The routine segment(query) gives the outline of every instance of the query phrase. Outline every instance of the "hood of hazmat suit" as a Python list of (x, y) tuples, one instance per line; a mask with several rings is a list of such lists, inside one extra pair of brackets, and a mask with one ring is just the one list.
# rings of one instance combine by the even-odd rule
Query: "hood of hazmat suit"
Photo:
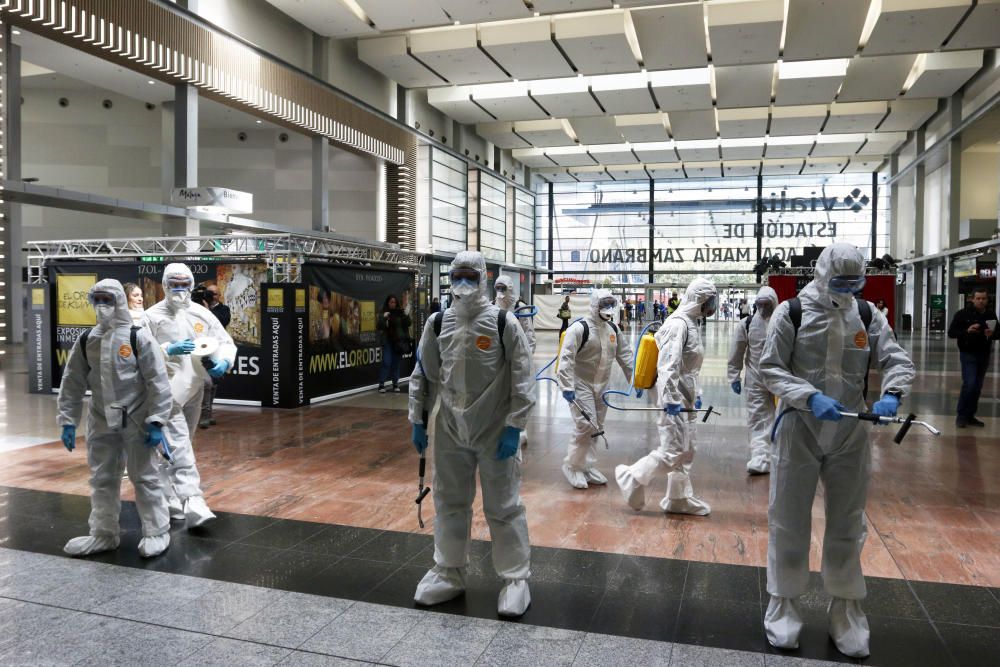
[[(175, 401), (182, 406), (197, 397), (208, 375), (200, 359), (190, 355), (166, 355), (166, 349), (170, 343), (189, 339), (193, 340), (204, 337), (216, 338), (219, 347), (210, 357), (213, 361), (226, 360), (232, 368), (236, 360), (237, 348), (232, 338), (213, 313), (202, 305), (191, 302), (190, 297), (194, 284), (192, 271), (185, 264), (173, 263), (164, 268), (163, 281), (165, 298), (145, 311), (146, 324), (163, 351)], [(189, 284), (186, 289), (177, 287), (172, 294), (169, 285)]]
[(110, 431), (118, 432), (132, 427), (138, 428), (148, 422), (166, 423), (170, 416), (171, 406), (169, 387), (158, 347), (144, 328), (136, 330), (136, 350), (131, 349), (132, 320), (123, 288), (118, 280), (106, 279), (98, 282), (89, 290), (88, 299), (95, 304), (97, 324), (88, 334), (85, 358), (79, 341), (73, 346), (64, 372), (58, 400), (58, 424), (80, 425), (84, 395), (88, 388), (91, 392), (88, 428), (88, 438)]
[[(712, 282), (703, 278), (697, 278), (688, 285), (682, 302), (657, 331), (655, 338), (659, 350), (657, 368), (657, 379), (658, 397), (661, 407), (671, 404), (680, 404), (686, 408), (693, 408), (695, 400), (700, 394), (698, 379), (704, 356), (704, 350), (697, 321), (713, 312), (718, 299), (716, 288)], [(691, 413), (689, 418), (694, 419), (695, 415)]]
[[(506, 311), (517, 313), (518, 305), (527, 305), (517, 297), (514, 288), (514, 281), (509, 275), (500, 275), (494, 283), (494, 287), (496, 291), (495, 305)], [(533, 317), (525, 316), (520, 316), (516, 318), (527, 338), (532, 354), (535, 350), (536, 340)], [(502, 286), (507, 288), (503, 291), (496, 289)], [(527, 307), (523, 314), (527, 312)]]

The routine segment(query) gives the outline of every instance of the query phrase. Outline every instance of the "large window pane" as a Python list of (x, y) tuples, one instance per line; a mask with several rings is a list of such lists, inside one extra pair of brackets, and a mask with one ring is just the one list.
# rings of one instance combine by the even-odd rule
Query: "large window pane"
[(464, 162), (440, 150), (433, 149), (431, 171), (431, 218), (432, 244), (435, 250), (449, 252), (459, 252), (467, 248), (467, 207), (468, 199), (467, 168)]

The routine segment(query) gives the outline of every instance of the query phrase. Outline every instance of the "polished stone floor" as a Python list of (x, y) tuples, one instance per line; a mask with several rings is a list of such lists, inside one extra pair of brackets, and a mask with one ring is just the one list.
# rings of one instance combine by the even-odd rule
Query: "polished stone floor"
[[(625, 661), (586, 657), (588, 641), (607, 648), (625, 640), (667, 642), (660, 647), (629, 646), (649, 664), (773, 664), (780, 657), (767, 652), (760, 625), (762, 565), (766, 562), (767, 478), (745, 475), (746, 433), (740, 399), (730, 392), (725, 377), (726, 348), (732, 325), (709, 325), (703, 383), (706, 401), (724, 414), (699, 427), (699, 449), (692, 477), (699, 494), (714, 507), (710, 517), (669, 517), (653, 509), (637, 513), (625, 507), (615, 486), (578, 491), (567, 486), (558, 468), (571, 427), (568, 410), (551, 383), (541, 383), (523, 463), (524, 492), (534, 553), (535, 601), (524, 622), (533, 634), (550, 638), (555, 631), (577, 633), (575, 659), (605, 664)], [(412, 608), (412, 588), (429, 561), (430, 526), (421, 532), (415, 518), (416, 463), (405, 418), (405, 395), (369, 393), (292, 412), (219, 406), (219, 425), (197, 435), (196, 445), (207, 498), (214, 509), (232, 513), (205, 535), (179, 532), (168, 555), (140, 565), (161, 570), (162, 576), (192, 576), (360, 602)], [(862, 563), (873, 588), (866, 605), (873, 620), (873, 664), (990, 664), (981, 658), (1000, 653), (1000, 453), (997, 367), (989, 374), (980, 412), (988, 428), (955, 430), (953, 411), (960, 381), (956, 352), (946, 338), (901, 338), (914, 356), (921, 378), (904, 407), (943, 429), (938, 438), (914, 428), (901, 445), (894, 445), (890, 428), (872, 430), (874, 466), (868, 510), (870, 529)], [(0, 546), (56, 555), (66, 538), (85, 530), (87, 470), (83, 448), (70, 455), (55, 440), (53, 398), (25, 395), (26, 379), (16, 365), (4, 371), (0, 411), (0, 484), (8, 488)], [(615, 465), (641, 457), (656, 439), (649, 413), (611, 411), (606, 425), (611, 448), (599, 451), (600, 467), (609, 477)], [(824, 596), (817, 585), (809, 607), (814, 634), (794, 656), (842, 660), (824, 636)], [(486, 565), (478, 591), (450, 613), (495, 622), (496, 582)], [(491, 662), (489, 649), (508, 625), (497, 632), (467, 630), (468, 637), (490, 636), (477, 657), (457, 656), (450, 663)], [(408, 664), (392, 645), (382, 653), (332, 652), (340, 657)], [(822, 531), (822, 500), (814, 508), (812, 570), (817, 570)], [(542, 331), (536, 362), (543, 366), (555, 351), (556, 333)], [(368, 545), (338, 546), (333, 554), (307, 547), (371, 534)], [(126, 543), (105, 567), (136, 567), (138, 559)], [(699, 646), (745, 652), (700, 658), (685, 653)], [(458, 621), (429, 621), (437, 632), (463, 632)], [(265, 653), (259, 664), (316, 657)], [(477, 513), (473, 536), (488, 540), (485, 523)], [(0, 592), (26, 606), (44, 603)], [(0, 599), (0, 628), (14, 612), (5, 613)], [(262, 643), (287, 650), (304, 646)], [(617, 370), (612, 385), (625, 384)], [(0, 652), (0, 665), (13, 662)], [(39, 515), (49, 524), (32, 525)]]

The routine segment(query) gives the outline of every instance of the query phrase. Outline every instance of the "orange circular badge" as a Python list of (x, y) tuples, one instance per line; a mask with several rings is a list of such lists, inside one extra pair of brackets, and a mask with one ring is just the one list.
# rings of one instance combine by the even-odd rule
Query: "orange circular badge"
[(120, 357), (124, 359), (128, 359), (132, 354), (131, 346), (127, 344), (122, 344), (119, 348), (118, 353)]
[(194, 324), (194, 331), (199, 334), (203, 333), (205, 328), (203, 324), (199, 322), (198, 322)]
[(477, 348), (484, 351), (490, 349), (492, 345), (491, 339), (487, 336), (478, 336), (475, 343)]
[(616, 336), (613, 334), (611, 334), (610, 337), (610, 342), (613, 344), (617, 343), (616, 342)]
[(860, 331), (856, 333), (854, 339), (854, 343), (857, 348), (862, 349), (866, 347), (867, 341), (867, 337), (866, 332)]

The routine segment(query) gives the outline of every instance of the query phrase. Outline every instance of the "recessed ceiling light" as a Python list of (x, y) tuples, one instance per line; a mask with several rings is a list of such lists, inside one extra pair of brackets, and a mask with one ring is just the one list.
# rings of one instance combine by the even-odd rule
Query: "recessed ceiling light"
[(261, 120), (255, 120), (256, 124), (262, 124), (263, 121)]
[(15, 30), (12, 31), (12, 34), (16, 36), (21, 34), (21, 32), (20, 31), (15, 29)]
[(150, 85), (155, 85), (156, 82), (153, 80), (149, 80), (146, 82)]

